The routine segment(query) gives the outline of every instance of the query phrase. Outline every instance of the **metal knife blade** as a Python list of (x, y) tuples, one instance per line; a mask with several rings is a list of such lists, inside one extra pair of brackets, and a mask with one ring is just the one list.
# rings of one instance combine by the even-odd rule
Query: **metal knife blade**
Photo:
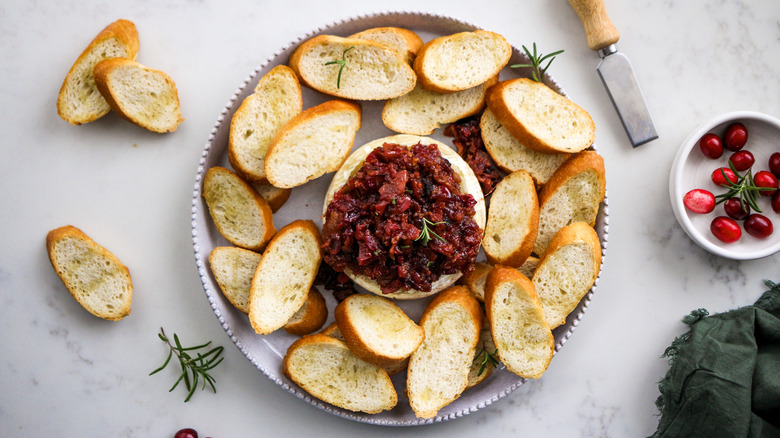
[(569, 0), (570, 4), (583, 23), (589, 47), (598, 53), (601, 58), (597, 70), (633, 146), (636, 147), (658, 138), (657, 132), (630, 62), (627, 57), (618, 51), (615, 45), (619, 38), (619, 33), (608, 17), (603, 0)]

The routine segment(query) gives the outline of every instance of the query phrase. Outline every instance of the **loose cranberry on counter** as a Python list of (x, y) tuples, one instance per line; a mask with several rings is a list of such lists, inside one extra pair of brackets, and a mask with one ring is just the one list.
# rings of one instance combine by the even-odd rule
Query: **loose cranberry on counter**
[(750, 168), (754, 163), (755, 159), (752, 153), (746, 150), (741, 150), (732, 154), (729, 160), (739, 172), (744, 171)]
[(754, 184), (758, 187), (762, 187), (776, 189), (774, 190), (761, 190), (760, 193), (763, 196), (772, 196), (776, 193), (779, 186), (778, 179), (771, 172), (767, 171), (759, 171), (754, 175), (753, 180)]
[(716, 203), (715, 196), (709, 191), (701, 189), (695, 189), (688, 192), (684, 195), (683, 201), (686, 208), (694, 213), (703, 214), (709, 213), (713, 211)]
[(708, 157), (714, 159), (720, 158), (723, 152), (723, 143), (717, 135), (710, 133), (703, 135), (699, 142), (699, 146), (703, 154)]
[(723, 216), (717, 216), (711, 223), (710, 229), (713, 235), (718, 239), (725, 243), (733, 243), (740, 239), (741, 235), (741, 230), (737, 222), (730, 218)]
[(727, 127), (723, 140), (724, 146), (730, 150), (737, 151), (744, 147), (748, 138), (748, 132), (745, 126), (741, 123), (733, 123)]
[(745, 231), (749, 234), (757, 238), (768, 238), (773, 232), (773, 224), (767, 217), (760, 214), (752, 214), (745, 220), (744, 225)]
[(198, 432), (191, 428), (185, 428), (185, 429), (178, 430), (174, 436), (174, 438), (198, 438)]
[[(714, 183), (719, 186), (727, 186), (728, 184), (726, 178), (732, 183), (736, 184), (738, 182), (738, 178), (734, 172), (730, 168), (726, 167), (715, 169), (711, 175), (711, 178)], [(723, 177), (725, 173), (725, 178)]]

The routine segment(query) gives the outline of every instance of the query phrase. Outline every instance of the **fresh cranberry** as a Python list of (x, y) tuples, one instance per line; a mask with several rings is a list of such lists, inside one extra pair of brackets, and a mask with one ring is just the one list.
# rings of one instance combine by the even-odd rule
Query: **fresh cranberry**
[(704, 214), (712, 212), (715, 206), (715, 196), (709, 191), (701, 189), (693, 189), (685, 194), (683, 198), (683, 203), (687, 209), (695, 213)]
[(734, 152), (729, 159), (729, 160), (738, 171), (744, 171), (750, 168), (754, 163), (755, 159), (752, 153), (746, 150), (739, 150), (741, 151)]
[(186, 428), (184, 429), (178, 430), (174, 436), (174, 438), (198, 438), (198, 434), (197, 431), (191, 428)]
[(733, 151), (737, 151), (744, 147), (748, 139), (748, 132), (745, 126), (741, 123), (733, 123), (727, 127), (723, 138), (723, 142), (726, 148)]
[(768, 238), (773, 232), (773, 224), (766, 216), (759, 214), (752, 214), (745, 220), (744, 225), (745, 231), (749, 234), (757, 238)]
[(716, 134), (708, 133), (701, 137), (699, 144), (700, 149), (704, 155), (710, 158), (715, 159), (720, 158), (723, 152), (723, 144), (721, 140)]
[(711, 223), (710, 230), (715, 237), (725, 243), (733, 243), (740, 239), (741, 235), (741, 230), (737, 222), (730, 218), (723, 216), (717, 216)]
[(771, 202), (771, 206), (774, 212), (778, 214), (780, 214), (780, 190), (778, 190), (772, 198)]
[(754, 175), (753, 180), (754, 184), (758, 187), (771, 188), (775, 190), (761, 190), (760, 193), (763, 196), (772, 196), (776, 193), (779, 186), (778, 179), (771, 172), (767, 171), (759, 171)]
[(771, 154), (768, 162), (768, 166), (769, 170), (775, 177), (780, 178), (780, 152), (775, 152)]
[(736, 220), (743, 220), (748, 217), (751, 211), (750, 207), (737, 198), (730, 198), (724, 202), (724, 210), (728, 216)]
[[(722, 167), (717, 169), (712, 172), (711, 178), (714, 183), (719, 186), (728, 186), (726, 178), (732, 183), (736, 184), (738, 180), (736, 175), (730, 168), (726, 167)], [(725, 178), (723, 177), (725, 173)]]

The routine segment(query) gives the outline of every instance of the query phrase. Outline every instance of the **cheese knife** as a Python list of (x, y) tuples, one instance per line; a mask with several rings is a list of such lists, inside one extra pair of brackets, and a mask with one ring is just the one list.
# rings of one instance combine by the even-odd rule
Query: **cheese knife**
[(619, 38), (619, 34), (609, 18), (603, 0), (569, 0), (570, 4), (580, 18), (585, 30), (588, 47), (597, 52), (601, 59), (597, 70), (633, 146), (636, 147), (659, 138), (629, 59), (617, 50), (616, 44)]

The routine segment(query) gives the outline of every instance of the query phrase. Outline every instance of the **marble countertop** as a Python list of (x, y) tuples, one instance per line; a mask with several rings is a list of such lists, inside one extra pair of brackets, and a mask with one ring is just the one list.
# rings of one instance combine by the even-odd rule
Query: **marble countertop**
[[(437, 437), (511, 436), (647, 436), (656, 429), (656, 384), (669, 367), (661, 353), (685, 328), (680, 319), (696, 307), (718, 312), (753, 303), (763, 290), (762, 279), (779, 280), (780, 255), (741, 263), (711, 255), (692, 243), (675, 221), (668, 197), (668, 172), (676, 150), (687, 134), (713, 115), (738, 110), (754, 110), (780, 117), (780, 5), (758, 0), (608, 2), (609, 14), (622, 35), (617, 47), (631, 59), (661, 137), (654, 142), (632, 149), (595, 70), (599, 57), (588, 49), (579, 20), (566, 2), (545, 0), (476, 2), (399, 0), (382, 4), (355, 0), (309, 1), (110, 1), (50, 2), (7, 2), (0, 7), (0, 121), (4, 134), (0, 147), (0, 229), (0, 435), (7, 437), (79, 436), (170, 437), (181, 427), (195, 427), (203, 437), (406, 435)], [(581, 323), (540, 380), (530, 381), (505, 398), (468, 416), (444, 423), (408, 428), (389, 428), (356, 423), (320, 411), (294, 397), (265, 377), (232, 345), (209, 306), (196, 272), (190, 230), (191, 197), (199, 156), (218, 116), (235, 90), (257, 66), (282, 47), (311, 30), (345, 18), (388, 9), (442, 13), (502, 34), (516, 46), (536, 42), (542, 51), (564, 49), (549, 71), (572, 99), (592, 114), (597, 127), (596, 143), (606, 162), (610, 210), (609, 244), (599, 286)], [(141, 41), (139, 61), (167, 72), (177, 83), (185, 121), (174, 134), (155, 135), (111, 115), (84, 126), (71, 126), (57, 116), (55, 102), (62, 80), (78, 54), (101, 28), (120, 17), (136, 22)], [(132, 315), (115, 324), (90, 316), (72, 299), (49, 264), (43, 242), (48, 231), (68, 223), (79, 227), (130, 266), (135, 288)], [(225, 347), (225, 362), (214, 371), (218, 392), (198, 391), (188, 404), (180, 388), (169, 394), (175, 373), (147, 376), (165, 357), (156, 336), (160, 325), (191, 343), (210, 340)]]

